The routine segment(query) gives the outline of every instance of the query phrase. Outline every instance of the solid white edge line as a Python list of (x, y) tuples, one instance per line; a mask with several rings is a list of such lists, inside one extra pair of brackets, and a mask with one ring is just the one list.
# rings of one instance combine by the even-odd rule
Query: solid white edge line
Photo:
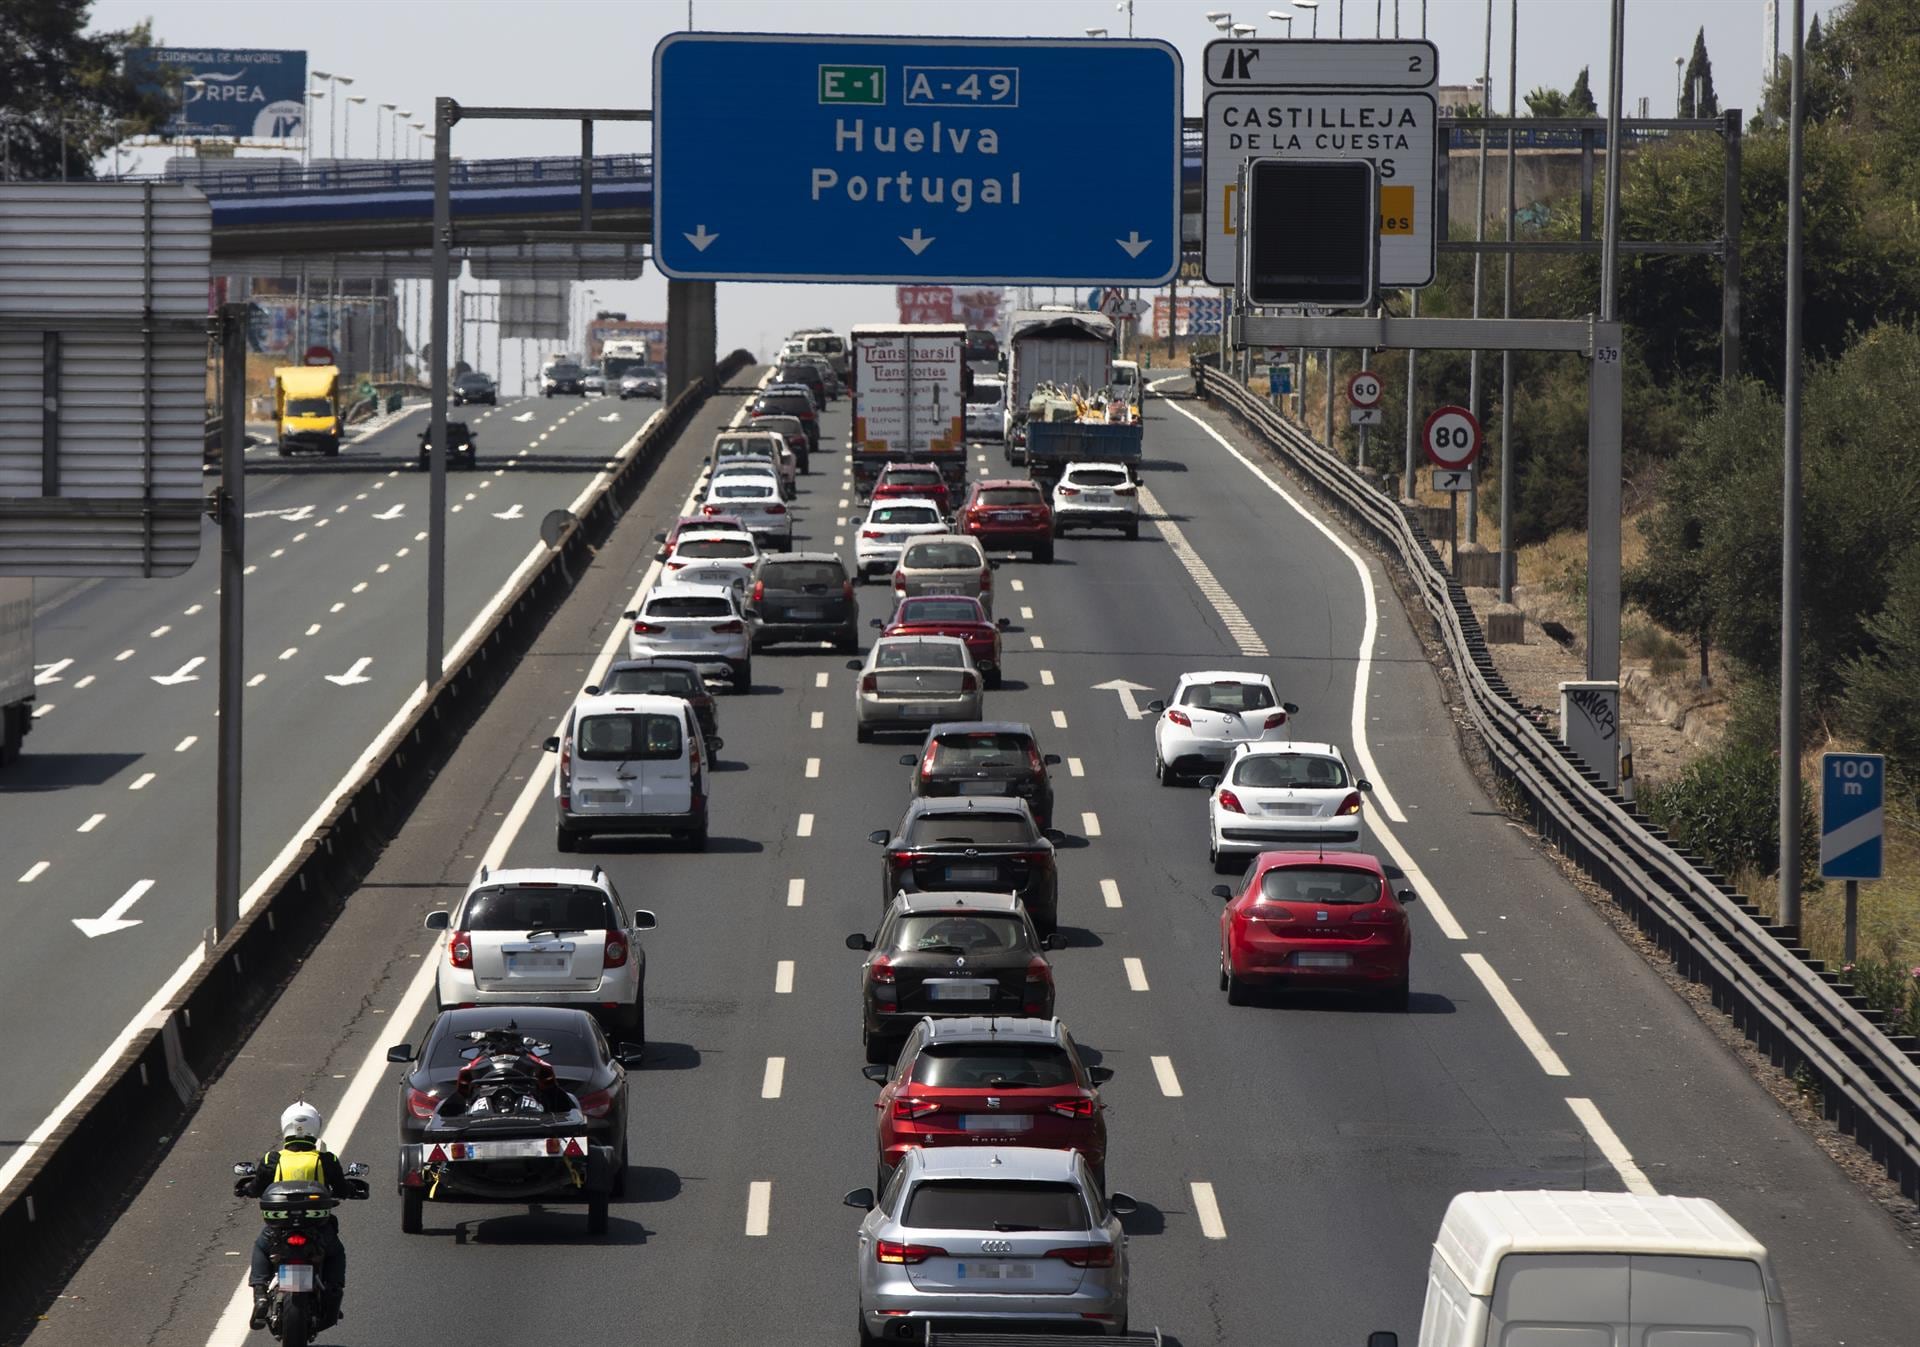
[(767, 1059), (760, 1096), (764, 1099), (779, 1099), (782, 1089), (784, 1076), (785, 1058), (780, 1056), (771, 1056)]
[(1164, 1096), (1171, 1098), (1183, 1097), (1183, 1091), (1169, 1056), (1155, 1055), (1149, 1058), (1158, 1083)]
[(1484, 956), (1476, 952), (1462, 952), (1462, 957), (1514, 1031), (1548, 1076), (1567, 1077), (1570, 1072)]
[(1203, 1234), (1207, 1239), (1220, 1240), (1226, 1238), (1226, 1231), (1212, 1183), (1195, 1181), (1189, 1184), (1195, 1210)]
[(1657, 1196), (1657, 1190), (1634, 1160), (1630, 1153), (1590, 1099), (1568, 1096), (1566, 1103), (1581, 1123), (1597, 1147), (1619, 1175), (1628, 1192), (1644, 1196)]
[(757, 1180), (750, 1182), (746, 1220), (744, 1234), (750, 1237), (762, 1237), (768, 1234), (772, 1181)]

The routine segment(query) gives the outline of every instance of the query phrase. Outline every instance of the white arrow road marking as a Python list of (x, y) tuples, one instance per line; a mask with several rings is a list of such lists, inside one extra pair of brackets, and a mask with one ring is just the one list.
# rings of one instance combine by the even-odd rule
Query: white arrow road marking
[(371, 516), (373, 519), (386, 521), (400, 518), (405, 508), (405, 503), (397, 503), (382, 512), (376, 513)]
[(352, 685), (363, 684), (371, 681), (362, 671), (372, 663), (371, 657), (363, 657), (356, 660), (346, 673), (325, 676), (326, 680), (343, 687)]
[(1152, 243), (1151, 239), (1144, 240), (1140, 239), (1137, 229), (1131, 231), (1127, 239), (1116, 241), (1127, 253), (1130, 258), (1136, 258)]
[(1152, 691), (1150, 687), (1125, 680), (1116, 679), (1105, 683), (1093, 685), (1094, 690), (1113, 690), (1118, 694), (1123, 710), (1130, 720), (1141, 720), (1147, 714), (1139, 706), (1134, 694), (1143, 691)]
[(718, 238), (717, 234), (709, 233), (703, 224), (698, 224), (694, 233), (688, 233), (682, 234), (696, 250), (703, 253), (711, 243)]
[(598, 418), (601, 422), (611, 423), (618, 422), (621, 418), (618, 411), (611, 411), (606, 415)]
[(493, 517), (500, 520), (507, 521), (517, 520), (523, 517), (522, 507), (521, 503), (515, 503), (503, 512), (494, 512)]
[(277, 517), (289, 522), (301, 522), (313, 514), (314, 506), (304, 505), (300, 507), (280, 508), (246, 512), (245, 518), (250, 519)]
[(35, 686), (44, 686), (62, 681), (59, 676), (61, 672), (72, 665), (74, 661), (70, 658), (47, 664), (35, 666), (37, 672), (33, 681)]
[(518, 423), (524, 423), (533, 421), (535, 414), (532, 410), (510, 419)]
[(172, 686), (191, 681), (197, 681), (197, 675), (193, 671), (206, 661), (206, 657), (194, 657), (186, 662), (171, 675), (151, 675), (152, 681), (163, 686)]
[(98, 918), (73, 918), (73, 924), (90, 939), (142, 924), (138, 919), (127, 919), (124, 915), (154, 886), (155, 880), (141, 879), (135, 883)]
[(900, 236), (900, 241), (916, 256), (922, 254), (929, 245), (935, 241), (935, 237), (925, 236), (917, 225), (911, 236)]

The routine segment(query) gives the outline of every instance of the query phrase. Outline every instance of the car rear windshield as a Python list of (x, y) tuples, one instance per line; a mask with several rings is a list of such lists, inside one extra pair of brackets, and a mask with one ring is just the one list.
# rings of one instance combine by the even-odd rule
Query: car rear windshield
[(969, 599), (937, 598), (924, 601), (905, 601), (901, 606), (897, 621), (907, 624), (920, 623), (978, 623), (984, 619), (977, 602)]
[(643, 668), (614, 671), (602, 689), (605, 693), (633, 695), (665, 695), (690, 698), (700, 695), (703, 690), (697, 674), (692, 670), (664, 668)]
[(967, 391), (965, 398), (966, 404), (992, 406), (1000, 403), (1004, 395), (1004, 385), (996, 381), (988, 381), (982, 380), (975, 383), (971, 389)]
[[(543, 1026), (528, 1031), (527, 1036), (547, 1045), (549, 1050), (541, 1054), (556, 1067), (584, 1068), (600, 1064), (600, 1055), (581, 1034), (566, 1029), (551, 1029)], [(431, 1069), (448, 1069), (461, 1065), (475, 1050), (475, 1045), (460, 1035), (449, 1033), (440, 1036), (430, 1048), (426, 1065)], [(502, 1016), (501, 1027), (511, 1018), (511, 1011), (505, 1011)]]
[(1230, 682), (1195, 683), (1186, 688), (1180, 699), (1181, 704), (1207, 710), (1231, 712), (1265, 709), (1274, 705), (1274, 700), (1269, 690), (1262, 684)]
[(583, 717), (575, 731), (575, 752), (581, 759), (598, 761), (675, 760), (680, 756), (682, 741), (679, 716), (662, 713), (614, 712)]
[(804, 435), (804, 427), (798, 418), (780, 414), (766, 414), (756, 413), (752, 419), (755, 424), (786, 436), (795, 435)]
[(1037, 838), (1032, 826), (1023, 814), (1008, 812), (968, 811), (960, 814), (931, 814), (918, 817), (909, 825), (906, 841), (909, 846), (973, 843), (993, 845), (1033, 843)]
[(757, 553), (752, 540), (742, 537), (735, 539), (699, 539), (683, 542), (676, 550), (680, 556), (707, 558), (750, 558)]
[(1244, 758), (1235, 769), (1233, 780), (1235, 784), (1259, 788), (1337, 789), (1348, 785), (1348, 775), (1343, 764), (1336, 759), (1315, 755), (1263, 754)]
[(1025, 950), (1029, 943), (1023, 921), (1014, 913), (950, 912), (902, 915), (882, 938), (881, 944), (891, 953), (940, 952), (976, 956), (994, 955)]
[(915, 1056), (912, 1079), (916, 1083), (937, 1088), (1063, 1087), (1078, 1084), (1070, 1057), (1062, 1046), (1050, 1043), (1012, 1044), (1001, 1042), (965, 1042), (931, 1045)]
[(578, 379), (584, 376), (585, 371), (580, 366), (571, 364), (557, 364), (550, 368), (550, 376), (557, 379)]
[(758, 402), (760, 407), (784, 414), (792, 414), (806, 419), (804, 414), (812, 411), (811, 396), (803, 392), (793, 393), (773, 394), (763, 395)]
[(962, 769), (986, 766), (1026, 766), (1032, 742), (1026, 735), (1003, 732), (957, 732), (940, 735), (935, 743), (936, 750), (934, 763), (935, 769)]
[(1044, 504), (1043, 499), (1037, 488), (1017, 487), (1002, 488), (987, 488), (979, 491), (976, 498), (976, 504), (988, 506), (1023, 506)]
[(477, 890), (468, 901), (460, 923), (462, 930), (528, 932), (542, 930), (566, 931), (605, 930), (614, 924), (605, 895), (595, 889), (556, 885), (529, 886), (507, 885)]
[(1079, 485), (1109, 487), (1126, 485), (1129, 481), (1127, 474), (1121, 469), (1081, 469), (1070, 474), (1067, 479), (1068, 485)]
[(884, 641), (877, 645), (874, 668), (893, 669), (916, 667), (963, 668), (965, 661), (964, 647), (937, 642)]
[(459, 387), (478, 387), (483, 388), (491, 386), (491, 378), (483, 374), (472, 373), (462, 376), (458, 381)]
[(939, 468), (888, 467), (884, 474), (884, 485), (938, 485), (942, 480)]
[(843, 352), (845, 348), (843, 339), (837, 336), (822, 336), (808, 338), (805, 345), (808, 351), (826, 354), (837, 354)]
[(770, 458), (775, 457), (785, 441), (774, 441), (765, 434), (758, 435), (725, 437), (716, 441), (715, 453), (717, 457), (723, 458), (747, 455), (765, 455)]
[(333, 408), (331, 402), (325, 398), (294, 398), (288, 400), (286, 414), (290, 416), (303, 417), (333, 416)]
[(830, 561), (785, 561), (762, 565), (757, 576), (771, 589), (798, 589), (806, 587), (837, 586), (844, 584), (847, 577), (839, 563)]
[(867, 522), (875, 524), (916, 525), (937, 523), (941, 520), (937, 508), (930, 506), (875, 506)]
[(1084, 1201), (1076, 1185), (1060, 1182), (934, 1180), (917, 1183), (910, 1192), (901, 1222), (910, 1228), (997, 1231), (1040, 1230), (1086, 1230), (1090, 1223)]
[(1370, 903), (1378, 900), (1381, 886), (1380, 877), (1352, 869), (1296, 867), (1268, 870), (1260, 879), (1260, 901), (1276, 903), (1329, 904), (1348, 905)]
[(820, 369), (810, 364), (796, 364), (782, 365), (776, 372), (774, 382), (810, 383), (824, 382)]
[(777, 494), (777, 488), (768, 479), (747, 477), (742, 479), (723, 479), (715, 484), (712, 490), (712, 496), (719, 499), (740, 500), (771, 497)]
[(648, 601), (645, 611), (646, 617), (681, 618), (731, 617), (735, 614), (729, 601), (723, 596), (690, 594), (686, 595), (654, 597)]
[(981, 565), (980, 554), (964, 543), (928, 543), (909, 545), (903, 557), (903, 566), (914, 569), (956, 569), (977, 568)]

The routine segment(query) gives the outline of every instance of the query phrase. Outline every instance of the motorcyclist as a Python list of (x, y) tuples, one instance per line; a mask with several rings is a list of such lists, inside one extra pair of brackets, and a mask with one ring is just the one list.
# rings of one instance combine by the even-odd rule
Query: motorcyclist
[[(352, 1196), (346, 1172), (338, 1158), (319, 1140), (324, 1120), (318, 1109), (304, 1101), (296, 1101), (280, 1115), (281, 1146), (267, 1152), (255, 1174), (237, 1181), (235, 1195), (258, 1199), (271, 1184), (286, 1182), (323, 1184), (337, 1200)], [(346, 1275), (346, 1253), (331, 1211), (315, 1224), (325, 1243), (319, 1270), (324, 1286), (323, 1323), (337, 1322), (341, 1317)], [(264, 1227), (255, 1241), (251, 1256), (249, 1283), (254, 1293), (250, 1327), (257, 1330), (266, 1326), (272, 1269), (270, 1255), (271, 1227)]]

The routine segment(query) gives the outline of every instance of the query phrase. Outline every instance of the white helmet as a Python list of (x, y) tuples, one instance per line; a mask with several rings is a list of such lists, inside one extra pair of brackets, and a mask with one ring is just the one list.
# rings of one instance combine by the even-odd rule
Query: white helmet
[(296, 1101), (283, 1112), (280, 1119), (280, 1128), (283, 1139), (301, 1139), (309, 1141), (317, 1140), (323, 1127), (323, 1117), (315, 1107), (304, 1101)]

